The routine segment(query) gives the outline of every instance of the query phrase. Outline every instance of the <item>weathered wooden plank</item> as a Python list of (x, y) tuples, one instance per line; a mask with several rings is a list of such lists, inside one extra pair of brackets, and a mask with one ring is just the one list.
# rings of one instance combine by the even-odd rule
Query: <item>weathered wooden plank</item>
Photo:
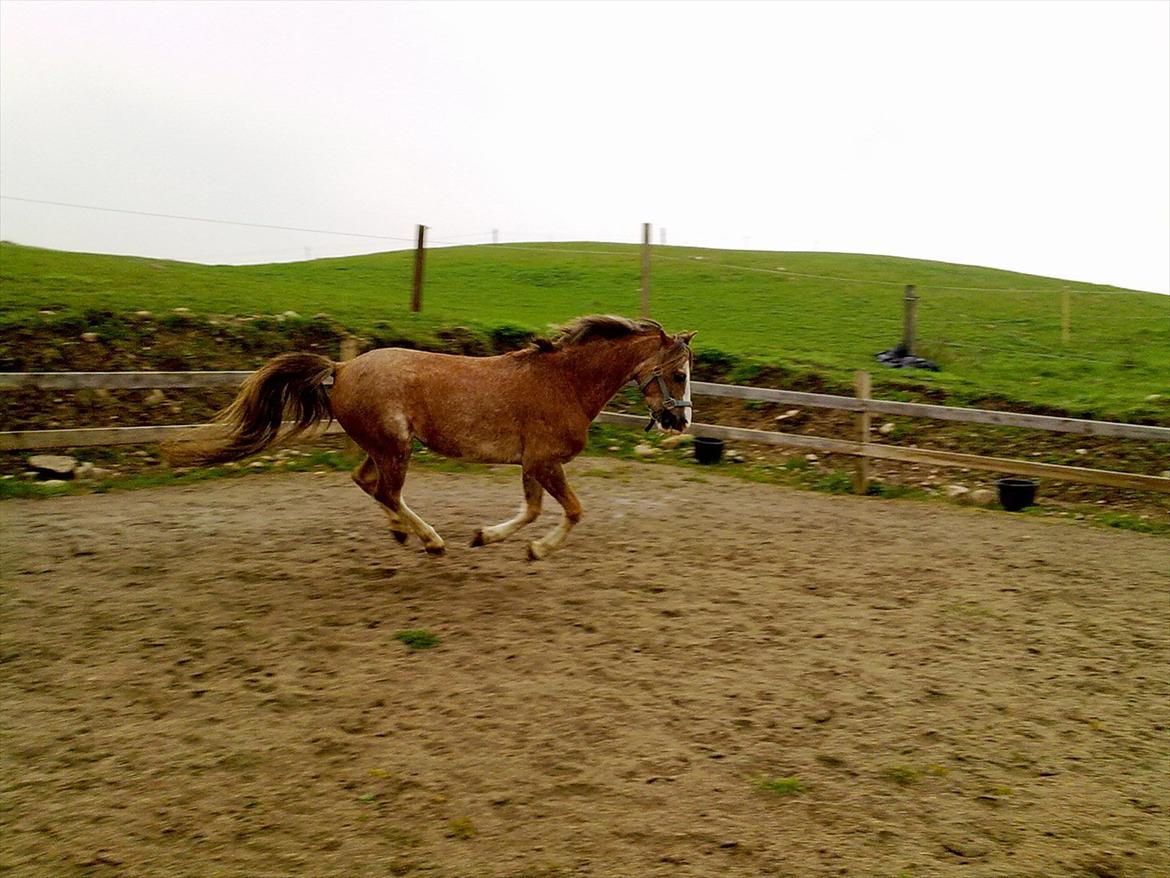
[(1010, 459), (987, 457), (930, 449), (914, 449), (870, 443), (865, 446), (864, 453), (872, 458), (903, 462), (966, 468), (1080, 483), (1170, 493), (1170, 478)]
[[(1170, 443), (1170, 428), (1153, 426), (904, 402), (877, 399), (861, 400), (853, 397), (701, 382), (693, 382), (692, 391), (697, 395), (754, 400), (852, 412), (921, 417), (947, 421), (1027, 428), (1092, 436), (1143, 439)], [(220, 371), (216, 372), (176, 372), (0, 373), (0, 389), (28, 388), (52, 390), (89, 389), (137, 389), (236, 386), (252, 373), (245, 371)]]
[[(1079, 483), (1170, 493), (1170, 478), (973, 455), (939, 450), (909, 448), (872, 443), (864, 444), (824, 438), (693, 423), (689, 432), (695, 435), (772, 445), (797, 447), (848, 455), (864, 455), (870, 458), (921, 464), (984, 470), (1014, 475), (1032, 476)], [(603, 411), (597, 421), (635, 427), (644, 426), (646, 418)]]
[(0, 373), (0, 389), (17, 389), (24, 388), (52, 390), (99, 389), (135, 389), (207, 387), (240, 385), (252, 372), (246, 371), (229, 371), (181, 372), (103, 372), (69, 373), (38, 372), (30, 373)]
[(764, 401), (853, 412), (864, 412), (1003, 426), (1009, 426), (1094, 436), (1143, 439), (1170, 442), (1170, 428), (1163, 427), (998, 411), (873, 399), (864, 401), (851, 397), (699, 382), (693, 382), (691, 391), (697, 395)]
[[(999, 458), (984, 457), (954, 452), (854, 442), (827, 438), (694, 423), (689, 431), (695, 435), (761, 444), (805, 448), (817, 451), (931, 465), (987, 470), (1010, 474), (1042, 477), (1074, 482), (1170, 493), (1170, 479), (1160, 477)], [(205, 425), (171, 425), (0, 432), (0, 451), (141, 444), (146, 444), (179, 438), (183, 434), (214, 427)], [(642, 416), (602, 411), (597, 422), (642, 428), (647, 420)], [(335, 421), (325, 430), (305, 437), (344, 433)]]
[(698, 395), (754, 400), (855, 412), (862, 412), (865, 408), (865, 403), (853, 397), (824, 394), (819, 394), (735, 385), (728, 385), (703, 382), (692, 382), (692, 393)]
[(1141, 439), (1170, 442), (1170, 428), (1163, 427), (1029, 414), (901, 402), (876, 399), (868, 403), (868, 410), (875, 413), (929, 418), (940, 420), (1003, 426), (1011, 426), (1055, 432), (1064, 432), (1092, 436)]
[[(147, 444), (181, 438), (185, 434), (213, 428), (213, 424), (197, 425), (170, 425), (65, 429), (0, 432), (0, 451), (34, 450), (39, 449)], [(343, 433), (341, 426), (334, 421), (323, 433), (328, 434)], [(305, 438), (311, 438), (322, 433), (309, 433)]]
[[(687, 432), (692, 435), (763, 444), (806, 448), (828, 453), (859, 454), (861, 449), (860, 443), (829, 438), (764, 431), (707, 424), (694, 423)], [(644, 428), (647, 417), (610, 412), (601, 412), (595, 422), (638, 428)]]

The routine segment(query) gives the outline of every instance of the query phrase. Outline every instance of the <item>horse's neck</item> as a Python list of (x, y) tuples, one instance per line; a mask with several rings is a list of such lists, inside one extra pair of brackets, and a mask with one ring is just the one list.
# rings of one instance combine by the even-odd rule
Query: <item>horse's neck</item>
[(662, 342), (656, 334), (614, 341), (590, 343), (566, 352), (561, 364), (567, 373), (566, 378), (576, 386), (577, 396), (590, 419), (594, 418), (604, 406), (630, 378), (638, 365), (653, 355)]

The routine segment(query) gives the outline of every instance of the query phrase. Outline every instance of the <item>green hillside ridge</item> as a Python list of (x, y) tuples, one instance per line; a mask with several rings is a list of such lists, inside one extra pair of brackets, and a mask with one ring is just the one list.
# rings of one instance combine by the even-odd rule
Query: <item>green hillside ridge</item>
[[(848, 387), (855, 369), (874, 374), (875, 395), (896, 396), (911, 392), (960, 404), (991, 400), (1083, 416), (1170, 424), (1170, 297), (985, 268), (892, 257), (847, 254), (717, 250), (655, 246), (652, 261), (652, 314), (670, 330), (697, 329), (696, 349), (708, 359), (731, 358), (743, 375), (764, 364), (823, 379), (829, 386)], [(414, 253), (402, 251), (303, 262), (245, 266), (210, 266), (154, 259), (62, 252), (0, 243), (0, 328), (39, 319), (39, 310), (79, 314), (91, 309), (164, 313), (178, 307), (216, 315), (326, 314), (358, 333), (393, 333), (425, 342), (441, 328), (460, 325), (481, 329), (509, 326), (540, 331), (584, 313), (639, 313), (640, 249), (636, 244), (570, 243), (454, 247), (428, 250), (422, 314), (409, 312)], [(901, 336), (903, 287), (910, 282), (918, 286), (918, 353), (941, 364), (941, 373), (889, 369), (874, 362), (874, 353), (896, 345)], [(1061, 290), (1071, 289), (1071, 341), (1061, 340)]]

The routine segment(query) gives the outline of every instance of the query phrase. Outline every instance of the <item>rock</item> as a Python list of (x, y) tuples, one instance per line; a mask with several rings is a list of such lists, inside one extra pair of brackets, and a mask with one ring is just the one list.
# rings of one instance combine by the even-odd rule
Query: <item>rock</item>
[(38, 478), (61, 479), (73, 479), (78, 463), (75, 458), (63, 455), (34, 455), (28, 459), (28, 464), (37, 474)]
[(689, 444), (693, 443), (693, 436), (679, 434), (668, 436), (660, 442), (660, 447), (664, 449), (674, 449), (684, 444)]
[(98, 341), (100, 337), (98, 333), (92, 331), (82, 332), (80, 336), (81, 340), (88, 343), (94, 343)]
[(1160, 400), (1163, 398), (1161, 394), (1157, 393), (1152, 393), (1154, 394), (1150, 394), (1145, 398), (1147, 402), (1155, 402)]
[(155, 388), (147, 395), (143, 403), (148, 406), (157, 406), (166, 402), (167, 398), (165, 394), (161, 389)]
[(175, 307), (173, 310), (174, 313), (179, 314), (187, 314), (191, 313), (191, 309), (184, 307)]
[(49, 488), (58, 488), (67, 485), (67, 481), (60, 479), (50, 479), (39, 482), (41, 486)]
[(134, 312), (134, 316), (143, 319), (148, 319), (154, 316), (149, 310), (139, 310)]
[(960, 836), (953, 836), (942, 840), (942, 846), (948, 853), (965, 858), (979, 858), (987, 856), (993, 850), (990, 842), (983, 839)]
[(739, 453), (734, 453), (729, 456), (730, 462), (735, 463), (741, 464), (745, 462), (745, 458), (743, 454)]
[(621, 450), (621, 447), (618, 445), (612, 445), (607, 447), (607, 450), (613, 452), (617, 452)]
[(962, 496), (964, 500), (971, 505), (983, 507), (989, 507), (993, 505), (997, 502), (997, 497), (996, 493), (988, 489), (977, 489), (969, 492)]
[(816, 462), (819, 460), (819, 456), (814, 453), (809, 453), (805, 455), (805, 460), (811, 462)]
[(635, 446), (633, 452), (637, 457), (648, 458), (657, 454), (658, 450), (652, 446), (642, 443)]
[(281, 316), (291, 319), (295, 319), (300, 317), (299, 313), (293, 310), (286, 310)]
[(1078, 455), (1085, 455), (1088, 453), (1087, 449), (1081, 448), (1079, 448), (1074, 451)]
[(951, 484), (947, 485), (944, 485), (942, 489), (944, 494), (949, 498), (956, 499), (960, 498), (964, 495), (970, 493), (970, 489), (965, 486), (957, 484)]
[(804, 413), (799, 409), (791, 409), (776, 417), (775, 421), (779, 423), (787, 421), (794, 421), (803, 420)]
[(877, 433), (887, 436), (892, 434), (896, 430), (896, 425), (891, 422), (886, 422), (879, 427)]
[(76, 473), (76, 477), (82, 479), (95, 481), (111, 477), (114, 474), (112, 470), (96, 466), (88, 462), (80, 465)]

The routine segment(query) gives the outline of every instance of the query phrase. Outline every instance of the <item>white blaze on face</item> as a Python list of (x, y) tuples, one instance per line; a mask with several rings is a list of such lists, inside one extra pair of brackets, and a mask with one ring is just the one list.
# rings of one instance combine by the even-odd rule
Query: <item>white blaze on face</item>
[[(691, 403), (691, 367), (689, 361), (685, 366), (685, 373), (686, 377), (683, 394), (683, 401), (687, 403)], [(689, 428), (692, 422), (692, 407), (688, 405), (683, 408), (684, 422), (684, 431)]]

